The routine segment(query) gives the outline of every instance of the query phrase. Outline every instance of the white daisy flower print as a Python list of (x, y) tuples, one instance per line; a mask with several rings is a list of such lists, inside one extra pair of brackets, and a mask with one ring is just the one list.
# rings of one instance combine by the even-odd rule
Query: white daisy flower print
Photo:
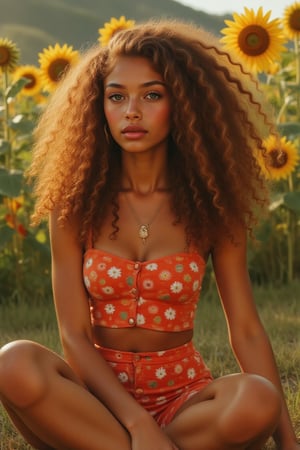
[(168, 270), (165, 270), (161, 271), (159, 275), (159, 279), (164, 280), (162, 281), (166, 281), (170, 279), (171, 279), (171, 272), (168, 271)]
[(155, 373), (157, 378), (159, 379), (163, 379), (166, 375), (166, 371), (164, 367), (161, 367), (157, 369)]
[(106, 264), (104, 263), (100, 263), (97, 265), (97, 269), (100, 271), (104, 271), (106, 268)]
[(93, 270), (92, 272), (91, 270), (89, 277), (91, 281), (95, 281), (97, 278), (97, 273)]
[(143, 287), (146, 289), (152, 289), (154, 285), (153, 281), (150, 279), (145, 279), (143, 282)]
[(174, 369), (175, 373), (178, 374), (182, 373), (183, 372), (183, 368), (181, 364), (176, 364), (175, 368)]
[(144, 315), (140, 314), (137, 314), (137, 320), (136, 318), (137, 324), (137, 325), (141, 325), (145, 324), (145, 319)]
[(84, 278), (84, 283), (87, 288), (90, 288), (91, 284), (89, 279), (86, 275)]
[(158, 264), (156, 263), (151, 263), (147, 264), (145, 268), (150, 271), (154, 271), (158, 269)]
[(165, 317), (169, 320), (174, 320), (176, 316), (176, 310), (175, 310), (172, 308), (168, 308), (164, 313)]
[(138, 300), (138, 305), (141, 305), (145, 303), (145, 299), (144, 298), (140, 296)]
[(172, 283), (170, 288), (173, 293), (180, 293), (182, 291), (183, 287), (182, 283), (178, 281), (176, 281)]
[(111, 278), (116, 279), (120, 277), (121, 275), (121, 269), (114, 266), (112, 266), (107, 272), (108, 274)]
[(115, 311), (115, 306), (111, 304), (106, 304), (104, 310), (105, 308), (106, 313), (109, 314), (113, 314)]
[(198, 272), (199, 270), (199, 268), (196, 262), (192, 261), (189, 265), (192, 271), (194, 272)]
[(194, 281), (193, 286), (193, 291), (197, 291), (199, 288), (199, 284), (200, 286), (199, 280), (195, 280), (197, 281)]
[(114, 289), (113, 288), (109, 286), (106, 286), (102, 288), (102, 290), (105, 294), (110, 295), (114, 293)]
[(92, 266), (93, 260), (92, 258), (88, 258), (86, 262), (85, 267), (88, 268)]
[(187, 375), (189, 379), (193, 379), (195, 377), (196, 373), (194, 368), (189, 368), (187, 371)]
[(150, 305), (148, 308), (148, 312), (153, 315), (153, 314), (157, 314), (159, 312), (159, 308), (155, 305)]
[(118, 376), (119, 379), (122, 383), (126, 383), (128, 380), (128, 374), (125, 372), (120, 372)]
[(166, 397), (165, 396), (161, 396), (156, 399), (156, 404), (158, 405), (162, 405), (166, 403), (167, 401)]

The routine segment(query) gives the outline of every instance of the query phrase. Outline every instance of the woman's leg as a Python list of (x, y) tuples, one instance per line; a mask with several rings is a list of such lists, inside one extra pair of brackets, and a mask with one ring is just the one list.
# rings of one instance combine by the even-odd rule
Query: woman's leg
[(275, 429), (279, 419), (281, 407), (281, 402), (279, 394), (274, 386), (267, 380), (259, 376), (247, 374), (238, 374), (219, 378), (215, 380), (185, 403), (178, 411), (173, 420), (166, 428), (167, 433), (181, 450), (227, 450), (231, 449), (240, 450), (256, 450), (261, 449), (264, 443)]
[(83, 385), (63, 359), (54, 353), (38, 344), (27, 341), (17, 341), (3, 347), (0, 353), (0, 397), (3, 403), (16, 426), (28, 442), (36, 448), (43, 449), (110, 450), (115, 450), (119, 448), (123, 450), (131, 450), (129, 435), (109, 411)]

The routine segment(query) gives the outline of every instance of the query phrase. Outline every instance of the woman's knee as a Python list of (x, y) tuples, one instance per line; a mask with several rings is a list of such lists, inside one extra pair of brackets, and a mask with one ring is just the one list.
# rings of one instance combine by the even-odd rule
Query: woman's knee
[(12, 342), (3, 346), (0, 351), (0, 397), (6, 402), (20, 408), (24, 408), (34, 403), (43, 393), (46, 387), (46, 375), (42, 365), (39, 362), (44, 349), (40, 345), (30, 341), (21, 340)]
[(242, 442), (253, 439), (254, 437), (272, 433), (276, 427), (278, 423), (281, 411), (282, 400), (277, 388), (267, 379), (258, 375), (250, 374), (241, 374), (236, 377), (235, 384), (234, 395), (221, 416), (221, 422), (222, 432), (227, 435), (227, 441), (233, 439), (235, 443)]

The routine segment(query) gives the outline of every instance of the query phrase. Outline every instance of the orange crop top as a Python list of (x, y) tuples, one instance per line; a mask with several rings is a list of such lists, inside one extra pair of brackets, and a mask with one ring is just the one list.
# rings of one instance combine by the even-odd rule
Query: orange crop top
[(188, 253), (184, 252), (143, 262), (133, 261), (93, 248), (88, 248), (84, 254), (83, 271), (84, 282), (89, 295), (91, 320), (93, 325), (114, 328), (137, 327), (160, 331), (183, 331), (193, 328), (195, 314), (205, 268), (205, 262), (201, 256), (195, 252)]

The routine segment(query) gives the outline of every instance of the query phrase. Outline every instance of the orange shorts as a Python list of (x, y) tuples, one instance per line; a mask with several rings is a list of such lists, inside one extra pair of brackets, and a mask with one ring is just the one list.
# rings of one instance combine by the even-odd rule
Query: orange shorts
[(130, 394), (153, 416), (156, 421), (162, 428), (169, 424), (180, 407), (191, 397), (202, 389), (213, 380), (212, 376), (209, 370), (205, 364), (200, 354), (195, 348), (192, 341), (179, 347), (164, 351), (135, 353), (119, 351), (96, 346), (98, 350), (104, 358), (111, 366), (119, 380)]

